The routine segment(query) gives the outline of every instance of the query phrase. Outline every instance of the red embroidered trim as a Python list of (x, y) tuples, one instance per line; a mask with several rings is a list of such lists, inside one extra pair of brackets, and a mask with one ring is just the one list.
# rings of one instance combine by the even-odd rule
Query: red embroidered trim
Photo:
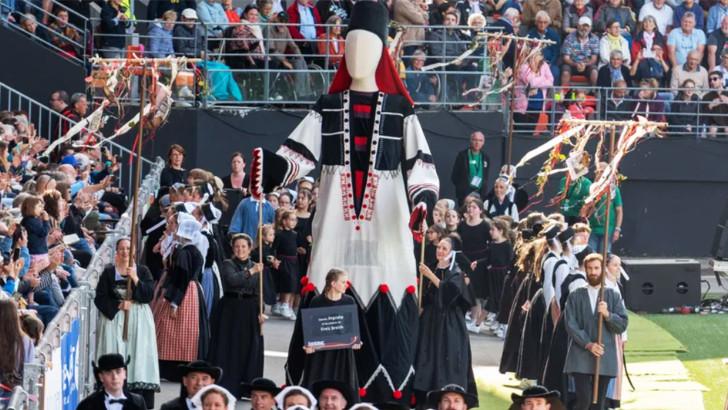
[(342, 197), (343, 215), (345, 221), (350, 221), (355, 218), (355, 211), (353, 201), (353, 190), (351, 184), (351, 174), (348, 172), (342, 172), (340, 176), (340, 188), (342, 193)]
[(371, 220), (373, 216), (377, 191), (378, 187), (379, 176), (373, 172), (369, 172), (366, 189), (364, 191), (364, 196), (363, 200), (361, 213), (367, 221)]

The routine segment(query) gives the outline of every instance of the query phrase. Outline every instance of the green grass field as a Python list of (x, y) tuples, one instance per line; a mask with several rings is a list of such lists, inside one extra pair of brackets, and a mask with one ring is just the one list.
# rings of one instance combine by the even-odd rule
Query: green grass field
[(723, 363), (723, 358), (728, 358), (728, 315), (654, 315), (644, 315), (643, 318), (667, 331), (685, 347), (686, 351), (682, 352), (678, 351), (677, 356), (684, 364), (693, 380), (702, 384), (710, 389), (703, 394), (706, 410), (722, 409), (728, 392), (728, 365)]

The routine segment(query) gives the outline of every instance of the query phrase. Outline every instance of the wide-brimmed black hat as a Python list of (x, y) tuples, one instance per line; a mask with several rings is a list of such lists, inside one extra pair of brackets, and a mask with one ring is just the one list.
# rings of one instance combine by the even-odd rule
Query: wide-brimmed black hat
[(434, 390), (427, 393), (427, 402), (430, 408), (437, 408), (440, 401), (445, 394), (450, 393), (456, 393), (462, 396), (468, 408), (477, 407), (478, 401), (476, 396), (467, 392), (462, 386), (455, 384), (448, 384), (438, 390)]
[(213, 365), (206, 361), (201, 360), (197, 360), (186, 364), (179, 365), (178, 368), (180, 376), (185, 376), (190, 373), (195, 372), (205, 373), (210, 375), (215, 381), (219, 381), (222, 376), (222, 369)]
[(253, 391), (262, 391), (269, 392), (273, 396), (277, 395), (281, 390), (271, 379), (261, 377), (253, 379), (251, 383), (240, 383), (240, 393), (242, 397), (249, 398)]
[(521, 395), (512, 392), (511, 398), (513, 403), (509, 408), (509, 410), (519, 410), (521, 405), (526, 398), (545, 398), (551, 406), (551, 410), (565, 410), (565, 407), (560, 399), (560, 393), (555, 390), (550, 391), (544, 386), (537, 385), (524, 389)]
[(122, 368), (126, 368), (131, 358), (124, 359), (122, 355), (114, 353), (115, 354), (106, 354), (99, 357), (96, 363), (92, 362), (92, 366), (95, 374), (96, 375), (101, 372), (106, 371)]
[(566, 242), (573, 238), (574, 234), (573, 228), (569, 227), (568, 226), (565, 230), (559, 233), (558, 238), (561, 242)]
[(355, 30), (366, 30), (376, 35), (381, 39), (383, 44), (387, 44), (389, 17), (389, 11), (382, 1), (376, 0), (360, 0), (355, 2), (352, 10), (351, 17), (348, 27), (348, 32)]
[(343, 395), (347, 402), (347, 409), (358, 402), (358, 396), (354, 394), (353, 388), (347, 384), (339, 381), (329, 380), (319, 380), (313, 384), (312, 389), (313, 393), (317, 400), (318, 400), (323, 390), (328, 389), (333, 389), (339, 391)]

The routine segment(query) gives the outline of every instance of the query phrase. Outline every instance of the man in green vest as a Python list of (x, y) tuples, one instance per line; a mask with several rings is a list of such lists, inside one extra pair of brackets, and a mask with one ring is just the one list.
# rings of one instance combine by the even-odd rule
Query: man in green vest
[(487, 193), (486, 184), (488, 173), (489, 158), (485, 153), (483, 148), (485, 140), (484, 134), (479, 131), (475, 131), (470, 136), (470, 141), (468, 149), (459, 152), (454, 162), (451, 178), (456, 190), (456, 196), (459, 205), (462, 205), (466, 196), (474, 192), (480, 195), (480, 199), (484, 199)]

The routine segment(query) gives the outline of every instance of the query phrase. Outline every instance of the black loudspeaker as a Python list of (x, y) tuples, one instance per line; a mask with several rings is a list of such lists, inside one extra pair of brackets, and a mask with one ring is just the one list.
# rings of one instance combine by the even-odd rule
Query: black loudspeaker
[(722, 260), (728, 260), (728, 201), (724, 207), (724, 208), (719, 221), (717, 223), (712, 244), (711, 254), (715, 259)]
[(679, 306), (699, 306), (701, 296), (700, 265), (698, 261), (693, 259), (631, 259), (623, 258), (623, 267), (630, 277), (625, 286), (623, 294), (627, 308), (634, 311), (658, 313), (667, 308)]

